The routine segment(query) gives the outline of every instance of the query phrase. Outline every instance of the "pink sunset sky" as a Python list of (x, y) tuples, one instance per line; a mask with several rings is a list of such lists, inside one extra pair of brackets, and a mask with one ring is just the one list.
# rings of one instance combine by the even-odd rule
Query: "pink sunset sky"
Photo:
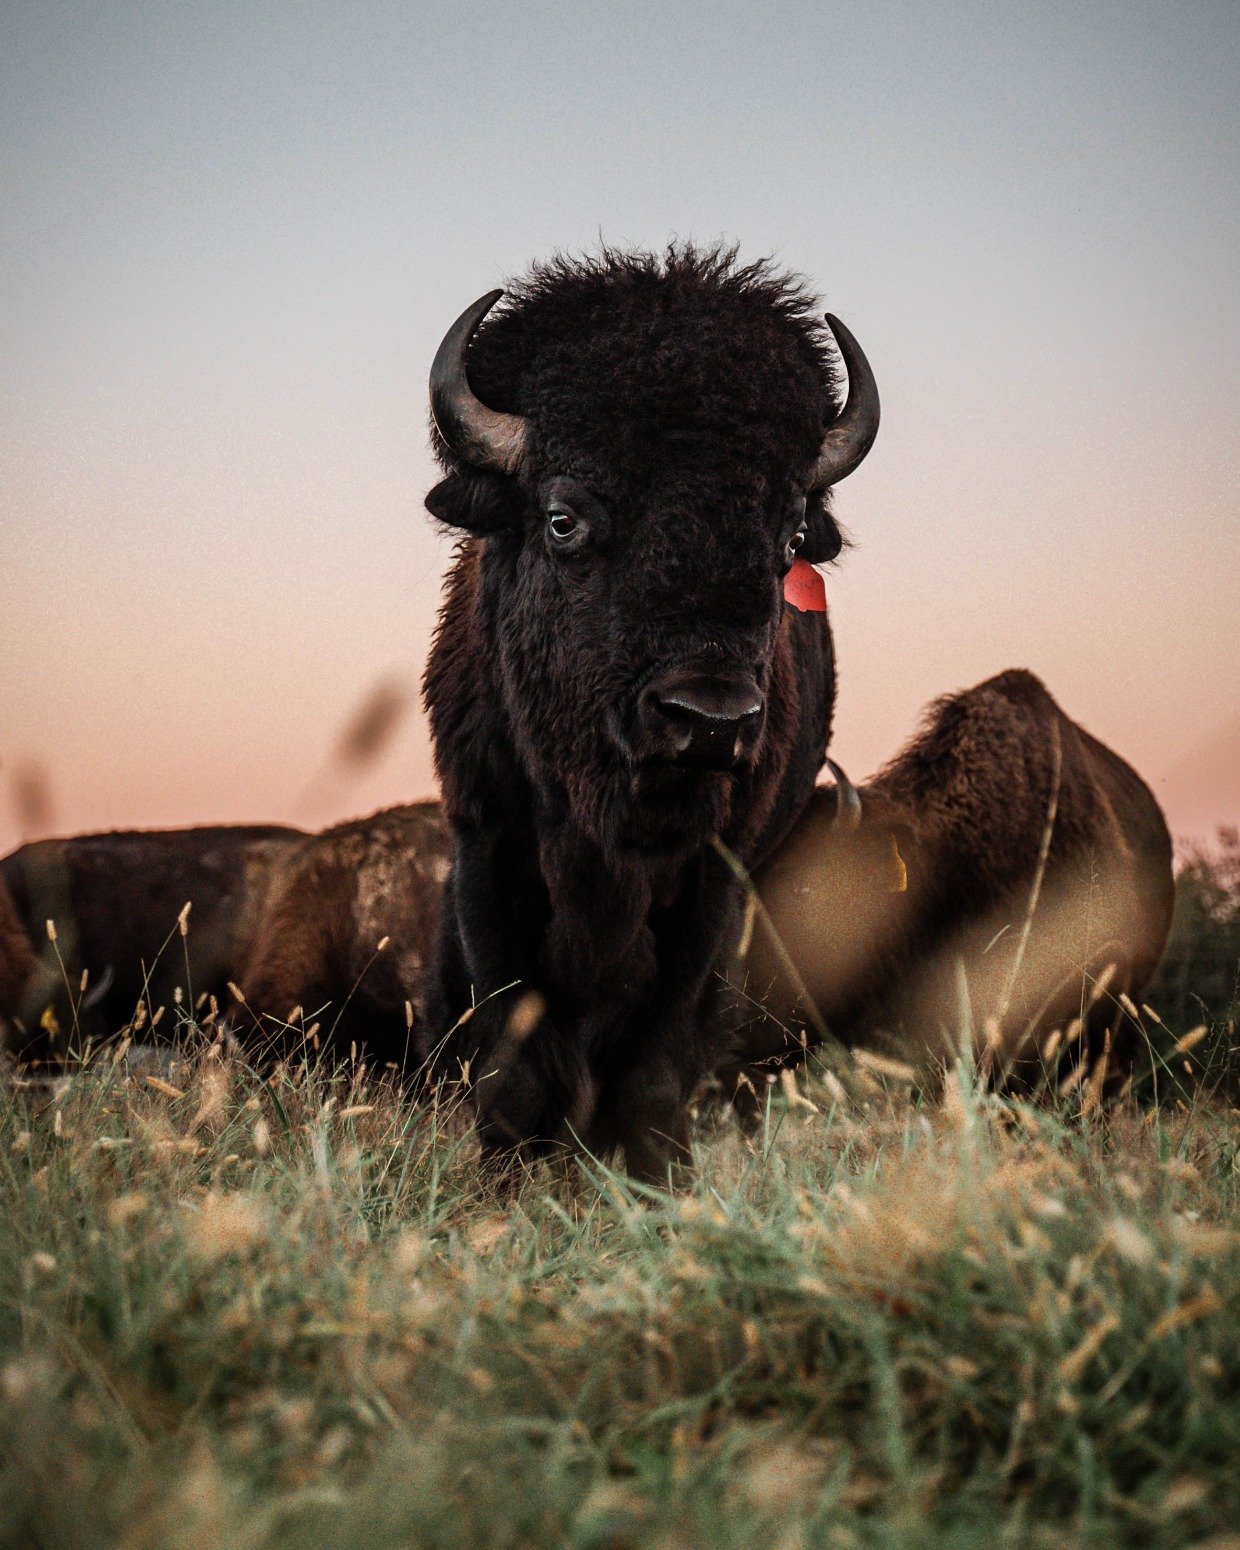
[(339, 731), (377, 681), (417, 686), (448, 551), (420, 505), (434, 476), (426, 439), (425, 375), (440, 334), (468, 301), (553, 249), (726, 238), (806, 274), (862, 341), (879, 378), (885, 418), (874, 452), (837, 498), (854, 546), (827, 578), (842, 679), (833, 752), (858, 780), (899, 747), (927, 699), (1016, 664), (1038, 671), (1067, 710), (1138, 766), (1184, 836), (1240, 820), (1240, 330), (1238, 326), (1240, 21), (1233, 6), (1047, 8), (716, 4), (365, 6), (7, 8), (0, 26), (0, 456), (5, 565), (0, 576), (0, 851), (32, 832), (264, 819), (316, 825), (434, 789), (427, 730), (415, 702), (379, 758), (357, 773), (332, 762)]

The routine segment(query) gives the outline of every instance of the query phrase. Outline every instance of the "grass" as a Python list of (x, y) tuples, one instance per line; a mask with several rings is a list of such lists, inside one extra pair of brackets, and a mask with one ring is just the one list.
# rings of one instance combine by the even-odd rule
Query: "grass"
[(644, 1194), (593, 1162), (532, 1177), (506, 1202), (481, 1187), (466, 1126), (450, 1111), (413, 1107), (361, 1069), (283, 1073), (271, 1085), (192, 1034), (178, 1065), (155, 1077), (98, 1054), (54, 1090), (13, 1088), (0, 1110), (0, 1543), (16, 1546), (234, 1547), (543, 1546), (905, 1546), (1240, 1545), (1240, 1157), (1236, 1112), (1202, 1090), (1152, 1106), (1084, 1112), (1081, 1091), (1040, 1110), (999, 1103), (956, 1071), (941, 1102), (917, 1102), (864, 1070), (842, 1098), (838, 1080), (773, 1088), (758, 1135), (703, 1124), (697, 1185), (681, 1197)]
[[(1171, 933), (1156, 979), (1149, 989), (1150, 997), (1173, 1026), (1199, 1021), (1213, 1029), (1235, 1024), (1240, 1015), (1240, 830), (1225, 827), (1217, 831), (1212, 844), (1189, 847), (1176, 877), (1176, 901)], [(1231, 1095), (1240, 1099), (1240, 1064), (1240, 1060), (1225, 1074)]]

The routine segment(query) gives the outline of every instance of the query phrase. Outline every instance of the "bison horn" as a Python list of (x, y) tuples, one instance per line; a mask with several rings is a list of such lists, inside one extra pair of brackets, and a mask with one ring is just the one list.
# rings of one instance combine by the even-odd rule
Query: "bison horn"
[(521, 465), (526, 445), (526, 423), (523, 417), (490, 409), (475, 396), (469, 384), (466, 366), (469, 346), (476, 329), (504, 292), (499, 289), (489, 292), (465, 310), (446, 333), (434, 357), (430, 374), (430, 399), (433, 419), (442, 439), (455, 457), (473, 466), (513, 475)]
[(826, 319), (848, 374), (848, 394), (843, 409), (826, 434), (809, 482), (810, 490), (823, 489), (839, 482), (858, 467), (872, 446), (879, 427), (880, 407), (876, 381), (867, 359), (853, 335), (834, 315), (827, 313)]
[(862, 801), (859, 793), (844, 771), (835, 761), (828, 757), (826, 762), (834, 779), (837, 793), (837, 810), (831, 828), (843, 832), (854, 832), (860, 827), (862, 816)]

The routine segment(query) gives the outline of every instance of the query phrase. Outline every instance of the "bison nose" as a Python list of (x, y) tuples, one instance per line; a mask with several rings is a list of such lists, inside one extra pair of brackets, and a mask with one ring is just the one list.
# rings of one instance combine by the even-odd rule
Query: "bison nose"
[(703, 674), (681, 673), (668, 675), (647, 686), (642, 698), (642, 720), (658, 756), (683, 764), (723, 770), (735, 766), (751, 752), (761, 730), (764, 696), (751, 678), (723, 679)]

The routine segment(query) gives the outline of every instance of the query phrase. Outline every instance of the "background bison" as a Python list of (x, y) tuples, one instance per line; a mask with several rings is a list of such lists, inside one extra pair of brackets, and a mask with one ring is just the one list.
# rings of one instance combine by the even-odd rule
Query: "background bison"
[[(32, 987), (38, 963), (30, 932), (21, 918), (5, 884), (0, 876), (0, 1035), (7, 1046), (15, 1046), (19, 1033), (12, 1021), (28, 1010), (25, 1004), (27, 992)], [(37, 1023), (38, 1010), (31, 1008), (34, 1019)]]
[[(186, 1016), (194, 1002), (213, 996), (224, 1002), (227, 983), (252, 938), (271, 865), (302, 836), (298, 830), (276, 826), (222, 826), (166, 831), (117, 832), (29, 843), (0, 861), (0, 888), (6, 890), (28, 946), (15, 948), (27, 971), (20, 976), (10, 970), (0, 1013), (10, 1024), (10, 1046), (29, 1060), (64, 1055), (68, 1041), (114, 1033), (132, 1020), (141, 1004), (146, 1028), (162, 1009), (169, 1028), (176, 1022), (177, 993)], [(192, 904), (183, 939), (177, 921), (185, 904)], [(55, 922), (56, 942), (48, 941), (46, 921)], [(4, 954), (3, 927), (0, 923), (0, 955)]]
[(310, 1028), (316, 1028), (310, 1046), (346, 1056), (354, 1045), (378, 1063), (394, 1063), (405, 1069), (426, 1057), (425, 986), (436, 937), (442, 886), (448, 870), (450, 848), (436, 801), (393, 808), (306, 838), (282, 854), (273, 868), (245, 957), (236, 974), (246, 1005), (233, 1014), (233, 1026), (246, 1043), (268, 1054), (286, 1056), (300, 1050)]
[[(293, 829), (207, 827), (194, 830), (104, 834), (29, 844), (0, 862), (0, 1009), (10, 1048), (28, 1061), (62, 1058), (70, 1044), (115, 1033), (138, 1018), (138, 1037), (169, 1035), (194, 1006), (201, 1021), (212, 997), (251, 1054), (263, 1060), (298, 1053), (312, 1027), (311, 1047), (346, 1055), (354, 1044), (378, 1063), (418, 1064), (425, 1056), (425, 991), (449, 849), (436, 802), (394, 808), (310, 836)], [(231, 985), (243, 987), (245, 1006), (237, 1006)], [(56, 921), (56, 943), (47, 939), (46, 920)], [(184, 936), (177, 924), (187, 902)]]
[[(836, 677), (825, 609), (804, 612), (783, 603), (784, 579), (795, 559), (828, 560), (841, 545), (828, 503), (829, 487), (857, 466), (877, 432), (878, 396), (865, 359), (847, 331), (830, 320), (850, 377), (848, 401), (840, 408), (828, 334), (801, 284), (762, 265), (739, 267), (729, 254), (686, 249), (549, 263), (516, 287), (496, 313), (497, 291), (467, 310), (443, 341), (432, 370), (432, 402), (445, 478), (426, 498), (433, 516), (467, 536), (451, 574), (425, 681), (444, 804), (455, 842), (429, 1019), (443, 1077), (470, 1076), (487, 1155), (584, 1140), (602, 1153), (621, 1145), (631, 1172), (653, 1181), (688, 1153), (686, 1098), (718, 1058), (711, 1018), (717, 966), (736, 926), (737, 888), (710, 843), (718, 835), (745, 861), (756, 864), (788, 831), (809, 796), (829, 738)], [(508, 1023), (519, 996), (521, 1027)]]
[[(838, 793), (818, 790), (799, 825), (754, 879), (772, 924), (798, 970), (794, 979), (762, 925), (755, 930), (743, 977), (748, 996), (744, 1051), (778, 1063), (818, 1039), (817, 1020), (850, 1043), (881, 1029), (906, 1034), (906, 1045), (931, 1062), (948, 1057), (960, 1033), (962, 1013), (957, 964), (964, 963), (979, 1051), (999, 1079), (1038, 1073), (1048, 1037), (1071, 1031), (1066, 1053), (1101, 1053), (1108, 1035), (1126, 1022), (1116, 997), (1138, 995), (1156, 968), (1170, 925), (1173, 895), (1171, 842), (1158, 803), (1129, 765), (1067, 717), (1037, 678), (1025, 671), (1010, 671), (933, 704), (919, 734), (862, 790), (857, 823), (837, 822)], [(1114, 1070), (1125, 1051), (1113, 1049)]]

